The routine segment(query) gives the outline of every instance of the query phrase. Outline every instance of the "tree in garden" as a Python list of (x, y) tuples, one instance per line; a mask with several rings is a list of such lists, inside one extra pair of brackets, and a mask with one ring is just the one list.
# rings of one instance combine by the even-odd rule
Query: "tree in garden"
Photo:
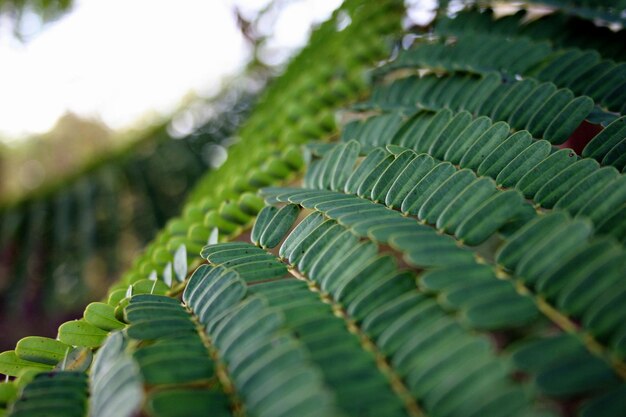
[[(12, 378), (0, 386), (0, 399), (7, 415), (176, 416), (216, 415), (285, 416), (623, 416), (626, 409), (626, 258), (623, 251), (626, 240), (626, 73), (624, 32), (605, 27), (623, 25), (625, 2), (551, 1), (555, 12), (532, 20), (530, 3), (511, 16), (497, 17), (489, 7), (469, 6), (451, 16), (441, 11), (427, 34), (418, 28), (410, 37), (399, 29), (404, 7), (399, 1), (367, 2), (349, 0), (311, 36), (310, 43), (269, 86), (242, 127), (225, 164), (205, 175), (189, 196), (181, 215), (170, 221), (101, 302), (89, 303), (82, 319), (61, 324), (56, 340), (31, 336), (19, 341), (14, 351), (0, 353), (0, 372)], [(403, 36), (414, 41), (404, 49), (396, 45)], [(574, 135), (585, 145), (567, 148)]]

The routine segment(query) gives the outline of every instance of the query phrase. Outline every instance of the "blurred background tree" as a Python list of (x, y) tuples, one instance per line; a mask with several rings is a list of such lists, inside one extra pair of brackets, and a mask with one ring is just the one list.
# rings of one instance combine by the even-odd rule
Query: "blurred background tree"
[[(341, 1), (277, 1), (215, 1), (215, 7), (228, 8), (236, 34), (240, 39), (240, 51), (233, 52), (242, 62), (221, 72), (207, 73), (208, 89), (182, 91), (175, 102), (155, 110), (145, 110), (129, 123), (110, 125), (106, 114), (80, 113), (68, 107), (47, 131), (33, 131), (38, 104), (30, 100), (25, 107), (33, 106), (32, 119), (24, 124), (26, 133), (10, 134), (0, 122), (0, 335), (0, 350), (8, 349), (21, 337), (30, 334), (53, 335), (58, 324), (79, 314), (86, 303), (102, 297), (107, 287), (181, 207), (187, 193), (202, 173), (221, 164), (227, 158), (227, 146), (238, 139), (232, 136), (254, 102), (256, 95), (273, 76), (279, 73), (290, 56), (306, 43), (310, 31), (339, 5)], [(58, 27), (95, 1), (14, 1), (0, 1), (0, 45), (24, 52), (51, 27)], [(113, 75), (138, 62), (141, 55), (138, 51), (129, 62), (103, 62)], [(134, 93), (130, 91), (120, 93), (123, 102), (114, 102), (116, 112), (124, 112), (124, 101)], [(21, 81), (0, 70), (0, 80), (6, 84)], [(126, 7), (108, 1), (104, 6), (118, 13)], [(201, 39), (200, 44), (226, 43), (226, 39)], [(210, 56), (213, 66), (223, 65), (221, 56)], [(48, 68), (35, 68), (33, 74), (44, 76)], [(170, 67), (190, 65), (183, 58)], [(46, 99), (46, 91), (39, 91), (35, 97)], [(26, 87), (37, 89), (37, 82), (33, 80)], [(63, 59), (63, 53), (58, 57), (50, 52), (50, 59)], [(175, 9), (180, 3), (170, 2), (168, 8)], [(24, 97), (31, 97), (33, 92), (23, 90)], [(151, 9), (146, 8), (145, 19), (149, 20)], [(148, 48), (159, 49), (159, 45), (146, 44)], [(171, 78), (185, 78), (172, 72)], [(162, 60), (169, 59), (164, 48)], [(145, 22), (137, 22), (138, 31)], [(20, 326), (13, 325), (18, 318)]]
[(40, 31), (44, 25), (59, 18), (70, 11), (74, 3), (74, 0), (0, 0), (0, 17), (3, 17), (4, 23), (9, 24), (13, 27), (13, 33), (16, 38), (23, 40), (27, 37), (29, 31), (24, 28), (24, 23), (26, 19), (30, 20), (29, 25), (35, 24)]

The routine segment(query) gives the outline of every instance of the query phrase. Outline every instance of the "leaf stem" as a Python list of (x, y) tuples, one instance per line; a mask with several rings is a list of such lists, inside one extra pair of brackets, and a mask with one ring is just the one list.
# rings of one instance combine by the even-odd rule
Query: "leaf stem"
[(335, 315), (343, 319), (348, 330), (359, 338), (363, 349), (374, 354), (378, 368), (388, 379), (393, 390), (403, 402), (409, 416), (414, 417), (424, 417), (425, 413), (421, 409), (413, 396), (396, 371), (392, 368), (384, 354), (380, 351), (376, 345), (369, 337), (348, 314), (343, 307), (328, 294), (322, 292), (316, 282), (310, 279), (301, 273), (292, 265), (288, 265), (290, 273), (296, 278), (307, 283), (310, 290), (319, 294), (321, 301), (331, 306)]
[(232, 408), (233, 417), (246, 417), (245, 407), (237, 392), (233, 382), (228, 373), (228, 370), (226, 365), (221, 359), (217, 350), (213, 345), (209, 336), (205, 331), (203, 326), (193, 312), (188, 306), (185, 306), (190, 315), (198, 333), (211, 358), (214, 362), (216, 366), (215, 373), (222, 386), (224, 391), (228, 397)]

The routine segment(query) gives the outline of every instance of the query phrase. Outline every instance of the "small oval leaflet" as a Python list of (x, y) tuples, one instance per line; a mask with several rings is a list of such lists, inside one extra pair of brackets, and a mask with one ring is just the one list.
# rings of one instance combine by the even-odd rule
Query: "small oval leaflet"
[(91, 364), (93, 357), (93, 351), (89, 348), (77, 347), (72, 349), (68, 347), (67, 353), (64, 358), (54, 369), (57, 371), (70, 371), (85, 372)]
[(173, 280), (172, 275), (172, 266), (171, 262), (168, 262), (165, 267), (163, 271), (163, 281), (166, 285), (166, 286), (171, 288)]
[(83, 320), (74, 320), (63, 324), (59, 327), (58, 336), (59, 340), (65, 343), (73, 346), (96, 347), (100, 346), (103, 342), (108, 334), (108, 332), (90, 324)]
[(178, 248), (174, 256), (173, 267), (176, 278), (179, 282), (183, 282), (186, 277), (188, 268), (187, 265), (187, 252), (185, 244), (181, 244)]
[(17, 343), (15, 352), (20, 359), (51, 365), (55, 365), (63, 359), (69, 346), (62, 342), (57, 340), (44, 337), (34, 336), (30, 336), (22, 339)]

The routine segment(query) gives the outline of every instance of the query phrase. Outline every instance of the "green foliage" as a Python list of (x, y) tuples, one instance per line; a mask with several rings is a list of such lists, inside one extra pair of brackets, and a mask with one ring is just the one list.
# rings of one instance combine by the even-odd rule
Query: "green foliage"
[[(610, 12), (601, 4), (564, 7), (565, 13), (529, 24), (520, 20), (523, 13), (494, 22), (490, 11), (466, 10), (453, 18), (439, 17), (432, 36), (416, 36), (414, 44), (372, 72), (369, 98), (361, 72), (385, 51), (383, 36), (394, 32), (400, 16), (398, 3), (349, 1), (311, 38), (311, 44), (267, 90), (221, 168), (208, 174), (192, 193), (181, 217), (171, 221), (126, 275), (111, 289), (106, 303), (90, 303), (82, 320), (62, 324), (58, 339), (24, 338), (14, 351), (0, 353), (0, 372), (18, 377), (0, 386), (0, 403), (13, 414), (32, 384), (56, 364), (60, 376), (92, 359), (80, 345), (98, 349), (89, 371), (89, 416), (174, 416), (207, 414), (245, 416), (622, 416), (625, 405), (626, 373), (626, 255), (626, 186), (623, 161), (624, 121), (622, 64), (608, 60), (619, 56), (619, 47), (587, 48), (622, 35), (597, 29), (585, 44), (572, 31), (571, 22)], [(574, 81), (585, 73), (573, 61), (607, 71), (582, 89)], [(339, 135), (328, 118), (338, 107), (344, 107)], [(554, 40), (546, 34), (553, 23), (571, 32)], [(352, 24), (337, 33), (336, 22), (346, 12)], [(583, 134), (588, 144), (568, 149), (572, 137)], [(597, 125), (591, 133), (580, 132), (580, 124)]]
[(42, 416), (77, 417), (84, 416), (86, 412), (86, 403), (88, 388), (86, 375), (81, 372), (72, 372), (63, 371), (51, 373), (44, 373), (36, 375), (31, 382), (27, 383), (21, 391), (19, 399), (13, 405), (10, 416)]

